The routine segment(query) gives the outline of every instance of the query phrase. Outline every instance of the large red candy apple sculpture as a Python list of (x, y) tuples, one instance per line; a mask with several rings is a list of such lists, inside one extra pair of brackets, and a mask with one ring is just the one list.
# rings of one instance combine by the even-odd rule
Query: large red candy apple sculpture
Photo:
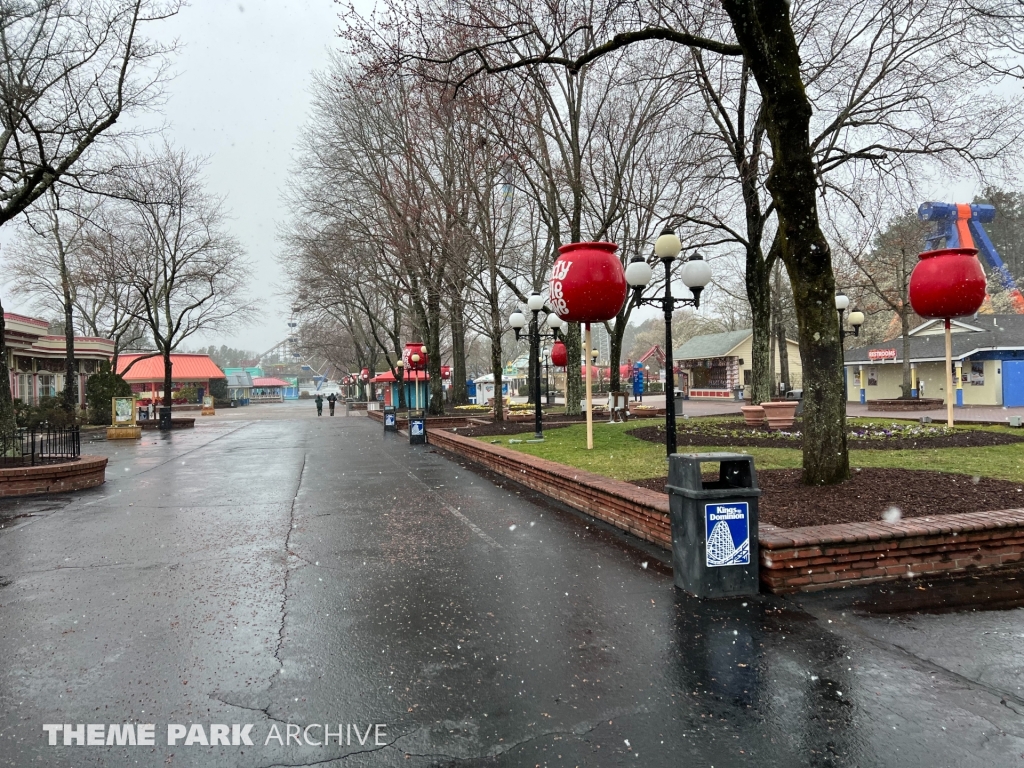
[[(627, 295), (627, 284), (623, 267), (615, 253), (619, 246), (609, 242), (569, 243), (559, 248), (560, 255), (554, 264), (549, 285), (549, 304), (562, 321), (585, 323), (585, 349), (589, 351), (592, 347), (590, 324), (613, 319), (622, 307)], [(593, 449), (592, 418), (592, 385), (591, 366), (586, 366), (587, 448)]]
[(985, 275), (974, 248), (953, 248), (929, 251), (919, 254), (919, 261), (912, 273), (909, 286), (909, 300), (915, 312), (925, 318), (945, 319), (947, 425), (953, 427), (953, 387), (950, 318), (973, 315), (981, 306), (986, 296), (987, 287)]
[(569, 243), (559, 248), (560, 256), (555, 262), (549, 284), (549, 303), (555, 312), (563, 321), (589, 324), (608, 320), (616, 316), (626, 299), (627, 287), (624, 271), (619, 258), (614, 255), (619, 246), (608, 242)]
[(553, 344), (550, 357), (552, 365), (559, 367), (566, 367), (568, 362), (567, 350), (564, 344), (560, 339)]

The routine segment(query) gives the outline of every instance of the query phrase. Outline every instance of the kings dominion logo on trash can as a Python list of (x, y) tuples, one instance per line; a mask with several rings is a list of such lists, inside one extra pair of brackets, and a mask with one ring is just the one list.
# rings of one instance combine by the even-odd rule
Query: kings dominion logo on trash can
[(750, 564), (749, 523), (749, 511), (748, 502), (734, 502), (725, 504), (705, 504), (706, 534), (706, 566), (711, 567)]

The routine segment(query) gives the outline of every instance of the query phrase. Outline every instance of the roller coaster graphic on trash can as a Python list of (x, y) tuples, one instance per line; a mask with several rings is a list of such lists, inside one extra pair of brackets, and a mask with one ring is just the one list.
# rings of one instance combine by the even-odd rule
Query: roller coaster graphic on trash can
[(750, 565), (749, 518), (749, 502), (732, 502), (720, 504), (705, 504), (706, 541), (706, 567)]

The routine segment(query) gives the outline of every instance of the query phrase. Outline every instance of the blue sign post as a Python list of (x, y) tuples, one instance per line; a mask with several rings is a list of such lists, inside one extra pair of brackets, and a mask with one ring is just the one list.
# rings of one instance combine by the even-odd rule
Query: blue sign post
[(634, 367), (633, 374), (633, 379), (632, 392), (635, 397), (642, 397), (644, 390), (644, 372), (641, 366), (638, 365)]
[(705, 504), (706, 552), (706, 567), (750, 565), (749, 518), (749, 502), (730, 502), (732, 503)]

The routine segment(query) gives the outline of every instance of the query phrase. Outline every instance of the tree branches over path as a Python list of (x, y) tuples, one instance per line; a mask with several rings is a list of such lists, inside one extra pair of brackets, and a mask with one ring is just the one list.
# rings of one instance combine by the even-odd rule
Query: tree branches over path
[[(976, 173), (1010, 165), (1021, 136), (1019, 110), (991, 90), (998, 78), (1015, 70), (1009, 61), (1017, 51), (1007, 40), (1007, 26), (1021, 30), (1021, 13), (1008, 3), (955, 0), (939, 9), (904, 0), (865, 0), (844, 6), (811, 0), (697, 0), (683, 4), (652, 1), (590, 5), (555, 1), (541, 6), (522, 0), (475, 0), (471, 2), (388, 4), (369, 21), (349, 14), (344, 36), (371, 72), (392, 71), (462, 90), (483, 76), (503, 78), (518, 72), (549, 80), (557, 69), (576, 77), (612, 55), (673, 57), (688, 50), (703, 81), (704, 109), (714, 117), (716, 133), (731, 146), (732, 170), (743, 193), (746, 225), (727, 225), (736, 241), (747, 240), (748, 294), (767, 284), (774, 252), (786, 266), (794, 294), (809, 419), (804, 444), (804, 481), (814, 484), (839, 482), (848, 476), (840, 335), (832, 300), (836, 288), (831, 254), (818, 199), (832, 191), (856, 214), (859, 201), (849, 181), (867, 175), (912, 181), (923, 169), (918, 157)], [(957, 101), (950, 69), (981, 74), (979, 91)], [(752, 309), (763, 316), (771, 303), (752, 297)], [(767, 256), (760, 255), (765, 234), (775, 238)], [(982, 125), (969, 117), (976, 108), (990, 116)], [(688, 217), (695, 224), (725, 217)], [(758, 126), (751, 132), (737, 130), (738, 125)], [(762, 150), (757, 141), (761, 131), (767, 140)], [(758, 188), (771, 199), (761, 203)]]

